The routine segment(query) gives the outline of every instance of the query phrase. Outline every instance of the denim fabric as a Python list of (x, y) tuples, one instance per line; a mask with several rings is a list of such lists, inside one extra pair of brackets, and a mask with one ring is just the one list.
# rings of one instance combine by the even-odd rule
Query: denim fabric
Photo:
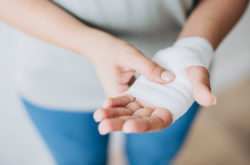
[(199, 105), (195, 102), (192, 106), (187, 113), (177, 120), (170, 126), (161, 131), (149, 133), (135, 134), (126, 134), (126, 151), (128, 160), (130, 165), (166, 165), (171, 164), (171, 161), (175, 158), (184, 141), (193, 120), (198, 110)]
[[(98, 133), (98, 124), (93, 119), (93, 113), (89, 112), (79, 112), (61, 111), (39, 107), (22, 98), (22, 101), (29, 115), (46, 143), (58, 165), (105, 165), (107, 160), (107, 155), (108, 135), (103, 136)], [(170, 164), (173, 159), (178, 152), (186, 136), (195, 115), (199, 107), (197, 103), (194, 103), (187, 113), (169, 127), (159, 132), (136, 134), (126, 134), (126, 153), (129, 165), (165, 165)]]
[(81, 112), (83, 113), (76, 112), (58, 111), (46, 109), (32, 104), (26, 100), (23, 99), (22, 101), (29, 115), (46, 143), (58, 165), (102, 165), (106, 164), (106, 160), (108, 139), (108, 135), (104, 136), (100, 135), (97, 128), (98, 124), (93, 119), (93, 113)]

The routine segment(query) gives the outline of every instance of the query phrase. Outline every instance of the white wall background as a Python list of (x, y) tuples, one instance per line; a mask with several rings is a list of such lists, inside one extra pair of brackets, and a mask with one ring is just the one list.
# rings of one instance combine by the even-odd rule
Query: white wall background
[[(8, 26), (0, 23), (0, 165), (34, 165), (32, 164), (40, 165), (48, 165), (53, 164), (53, 161), (39, 136), (27, 116), (14, 92), (12, 78), (12, 69), (15, 62), (15, 55), (14, 53), (16, 45), (15, 38), (19, 33)], [(215, 68), (214, 67), (213, 84), (215, 93), (221, 92), (233, 86), (237, 83), (245, 79), (250, 78), (250, 8), (248, 8), (247, 12), (239, 23), (221, 45), (217, 52)], [(114, 150), (118, 150), (117, 144)]]

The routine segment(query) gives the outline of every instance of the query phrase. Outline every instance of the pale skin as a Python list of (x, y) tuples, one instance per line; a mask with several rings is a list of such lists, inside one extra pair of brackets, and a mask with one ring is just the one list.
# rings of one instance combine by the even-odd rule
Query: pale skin
[[(137, 49), (128, 43), (105, 32), (86, 26), (68, 13), (51, 2), (47, 0), (0, 0), (0, 20), (22, 31), (39, 39), (75, 52), (87, 58), (95, 67), (107, 96), (112, 97), (104, 101), (103, 108), (97, 110), (94, 115), (95, 120), (100, 122), (99, 128), (100, 134), (106, 134), (114, 131), (135, 132), (146, 132), (157, 131), (165, 128), (170, 125), (172, 121), (172, 117), (169, 111), (165, 109), (148, 105), (137, 100), (131, 96), (121, 96), (122, 93), (128, 89), (134, 79), (134, 73), (139, 72), (150, 80), (159, 83), (170, 83), (174, 78), (174, 74), (166, 69), (161, 67), (147, 58)], [(195, 36), (199, 36), (208, 40), (213, 46), (215, 50), (221, 41), (236, 23), (246, 8), (248, 0), (203, 0), (199, 5), (192, 13), (180, 34), (178, 39)], [(205, 68), (199, 67), (190, 67), (185, 69), (187, 76), (192, 85), (194, 96), (196, 101), (203, 106), (210, 106), (215, 102), (215, 98), (211, 92), (209, 80), (209, 73)], [(161, 78), (163, 72), (170, 75), (168, 80)]]
[[(102, 134), (106, 134), (115, 131), (122, 131), (128, 133), (142, 133), (162, 130), (172, 123), (172, 118), (171, 114), (167, 109), (150, 106), (131, 96), (126, 95), (118, 97), (110, 98), (104, 101), (103, 108), (97, 110), (94, 115), (95, 120), (99, 122), (99, 132)], [(237, 1), (239, 0), (203, 0), (191, 14), (179, 36), (178, 39), (195, 36), (199, 36), (208, 40), (212, 45), (215, 50), (219, 44), (236, 23), (244, 11), (249, 1), (245, 0)], [(192, 86), (195, 100), (201, 105), (206, 107), (215, 104), (216, 101), (214, 96), (212, 95), (210, 87), (210, 80), (208, 71), (204, 68), (200, 67), (190, 67), (186, 69), (186, 74)]]
[[(174, 78), (174, 74), (158, 65), (147, 58), (137, 49), (128, 43), (105, 32), (87, 26), (53, 3), (48, 0), (0, 0), (0, 20), (24, 32), (37, 38), (75, 52), (87, 58), (95, 67), (107, 96), (119, 96), (124, 91), (128, 89), (130, 81), (136, 71), (142, 74), (150, 80), (160, 83), (168, 83)], [(168, 74), (172, 75), (172, 79), (165, 80), (161, 79), (161, 75), (164, 71)], [(16, 14), (12, 14), (14, 10)]]

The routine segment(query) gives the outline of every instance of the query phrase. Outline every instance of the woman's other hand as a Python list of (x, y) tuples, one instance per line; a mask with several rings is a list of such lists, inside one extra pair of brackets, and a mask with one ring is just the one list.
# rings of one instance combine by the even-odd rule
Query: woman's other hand
[(168, 83), (172, 81), (175, 77), (173, 73), (163, 68), (143, 55), (142, 52), (137, 49), (131, 45), (127, 42), (120, 39), (116, 38), (109, 34), (98, 30), (93, 29), (92, 35), (88, 45), (93, 45), (83, 51), (84, 56), (88, 58), (94, 66), (98, 74), (102, 84), (105, 92), (108, 97), (118, 96), (128, 89), (130, 85), (135, 79), (134, 74), (136, 71), (143, 75), (148, 79), (155, 82), (160, 83)]

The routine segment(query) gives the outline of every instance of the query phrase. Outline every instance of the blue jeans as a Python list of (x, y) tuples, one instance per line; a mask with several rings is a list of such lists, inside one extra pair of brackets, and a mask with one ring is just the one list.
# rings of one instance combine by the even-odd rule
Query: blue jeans
[[(105, 165), (107, 160), (108, 135), (103, 136), (99, 134), (97, 129), (98, 125), (93, 119), (93, 113), (87, 112), (73, 112), (61, 111), (39, 107), (24, 99), (21, 99), (29, 115), (46, 143), (58, 165)], [(173, 159), (178, 152), (184, 140), (190, 126), (199, 107), (197, 103), (194, 103), (187, 113), (169, 127), (159, 132), (136, 134), (126, 134), (126, 153), (128, 161), (130, 165), (165, 165), (170, 164)]]

